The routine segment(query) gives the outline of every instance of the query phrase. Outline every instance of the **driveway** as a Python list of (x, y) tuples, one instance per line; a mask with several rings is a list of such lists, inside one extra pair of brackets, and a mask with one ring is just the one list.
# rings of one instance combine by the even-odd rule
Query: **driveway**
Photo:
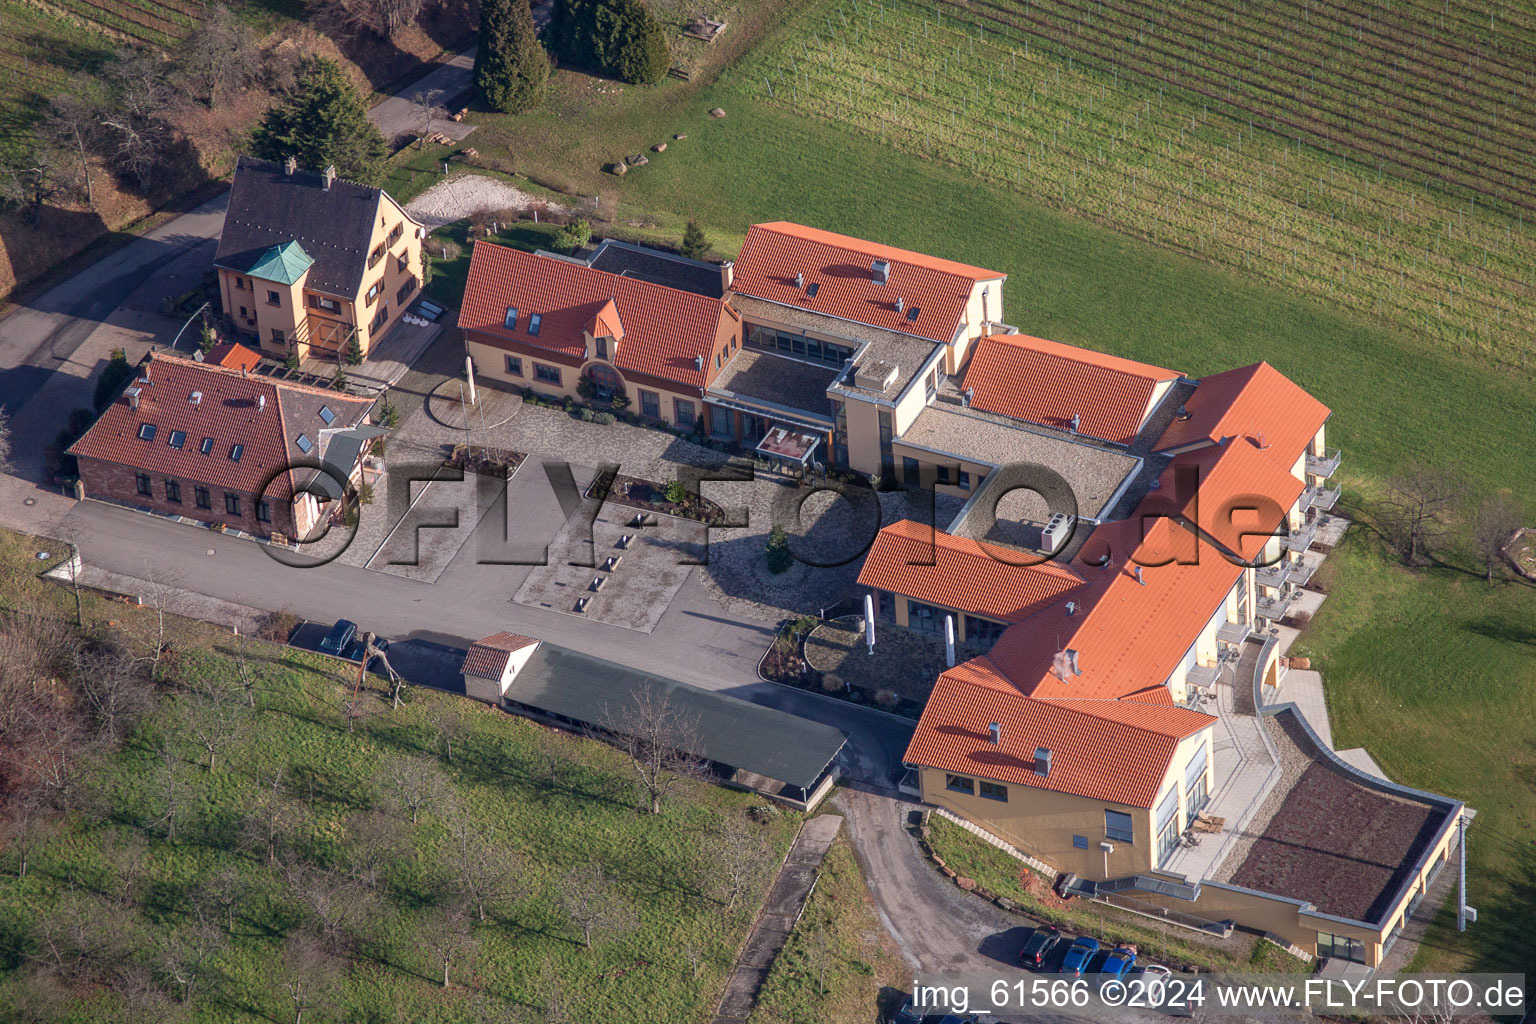
[(402, 136), (414, 137), (422, 133), (423, 119), (414, 97), (438, 92), (432, 129), (456, 141), (461, 140), (475, 130), (475, 125), (451, 121), (451, 104), (455, 109), (463, 104), (456, 102), (472, 89), (475, 48), (471, 47), (438, 67), (397, 94), (374, 106), (368, 114), (388, 140), (392, 142)]

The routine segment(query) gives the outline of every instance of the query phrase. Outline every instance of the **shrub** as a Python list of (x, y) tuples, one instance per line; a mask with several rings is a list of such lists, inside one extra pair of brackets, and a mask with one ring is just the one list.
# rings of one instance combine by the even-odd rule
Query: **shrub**
[(591, 422), (594, 418), (594, 412), (590, 409), (582, 409), (580, 413), (580, 419), (584, 422)]
[(98, 411), (103, 409), (113, 401), (121, 391), (123, 387), (134, 375), (134, 370), (127, 360), (125, 350), (118, 348), (111, 351), (109, 361), (97, 381), (93, 398), (93, 404)]
[(578, 218), (565, 226), (556, 235), (552, 243), (556, 249), (567, 254), (572, 254), (588, 244), (591, 238), (591, 228), (586, 220)]
[(611, 425), (616, 422), (616, 418), (611, 412), (598, 412), (593, 418), (594, 422), (600, 425)]
[(210, 322), (205, 317), (200, 331), (199, 350), (205, 355), (217, 345), (218, 337), (216, 332)]
[(877, 691), (874, 698), (874, 702), (881, 707), (889, 707), (895, 705), (899, 699), (893, 690), (881, 688)]
[(398, 426), (399, 416), (397, 409), (386, 396), (378, 411), (377, 422), (386, 428), (393, 429)]
[(667, 502), (674, 504), (681, 504), (689, 497), (686, 485), (680, 480), (673, 480), (667, 484), (664, 494)]
[(697, 221), (691, 218), (687, 223), (681, 244), (680, 251), (683, 256), (694, 259), (703, 259), (709, 252), (709, 243)]
[(547, 36), (553, 50), (565, 62), (607, 73), (627, 82), (639, 84), (653, 84), (665, 77), (672, 62), (665, 29), (641, 0), (557, 0)]
[(765, 553), (768, 570), (775, 575), (784, 573), (793, 566), (793, 556), (790, 551), (787, 536), (781, 525), (774, 524), (769, 533)]
[(508, 113), (518, 113), (535, 108), (543, 102), (550, 69), (549, 59), (538, 39), (529, 4), (522, 0), (483, 0), (474, 77), (477, 94), (492, 109)]
[(346, 362), (350, 365), (360, 365), (364, 360), (364, 355), (360, 340), (357, 334), (354, 332), (349, 340), (345, 355)]
[(262, 616), (257, 628), (256, 634), (259, 638), (279, 643), (285, 643), (303, 620), (290, 611), (273, 611)]

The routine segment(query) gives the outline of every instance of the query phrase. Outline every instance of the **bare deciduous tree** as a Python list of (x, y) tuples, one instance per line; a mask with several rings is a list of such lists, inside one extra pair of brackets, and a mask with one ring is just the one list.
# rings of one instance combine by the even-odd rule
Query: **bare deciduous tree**
[(453, 764), (453, 751), (456, 743), (462, 743), (471, 731), (474, 711), (468, 700), (449, 699), (442, 702), (436, 707), (431, 715), (431, 719), (444, 742), (445, 758), (448, 764)]
[(233, 934), (236, 910), (241, 907), (251, 892), (251, 883), (238, 869), (230, 865), (226, 865), (198, 884), (191, 894), (190, 905), (193, 914), (202, 920), (219, 923), (227, 934)]
[(539, 726), (534, 736), (533, 751), (533, 768), (550, 788), (558, 787), (562, 776), (569, 765), (571, 752), (569, 738), (555, 729)]
[(25, 788), (8, 798), (4, 817), (0, 819), (0, 842), (5, 850), (16, 858), (16, 873), (18, 878), (26, 878), (31, 853), (51, 835), (56, 825), (56, 818), (51, 807), (41, 800), (39, 794), (31, 788)]
[(126, 962), (132, 950), (142, 944), (137, 919), (118, 902), (101, 899), (81, 887), (63, 892), (48, 912), (37, 912), (32, 947), (26, 956), (69, 981), (94, 981), (110, 976), (114, 968)]
[(477, 920), (483, 924), (487, 915), (522, 897), (524, 892), (521, 879), (525, 874), (522, 861), (517, 852), (498, 839), (486, 835), (466, 813), (458, 811), (449, 822), (452, 850), (450, 886), (455, 895), (473, 910)]
[(157, 751), (160, 764), (154, 789), (159, 801), (159, 814), (145, 824), (146, 829), (161, 829), (167, 841), (175, 842), (177, 837), (177, 823), (187, 794), (181, 757), (169, 743), (162, 740)]
[(11, 429), (9, 417), (4, 409), (0, 409), (0, 474), (7, 474), (13, 472)]
[(589, 864), (570, 869), (558, 880), (555, 901), (561, 911), (579, 932), (586, 949), (591, 950), (595, 939), (611, 937), (634, 927), (634, 914), (600, 866)]
[(284, 878), (292, 895), (311, 915), (327, 948), (338, 953), (344, 951), (350, 943), (356, 925), (372, 912), (374, 904), (371, 894), (358, 880), (345, 873), (305, 862), (295, 862), (284, 869)]
[(333, 993), (341, 978), (341, 965), (323, 943), (303, 932), (295, 932), (289, 938), (284, 949), (282, 966), (283, 989), (289, 1000), (293, 1024), (303, 1024), (305, 1014), (314, 1011), (324, 1011), (333, 1001)]
[(259, 77), (262, 67), (262, 58), (255, 32), (221, 3), (209, 9), (199, 29), (184, 40), (177, 51), (177, 66), (182, 78), (202, 102), (212, 109), (223, 96), (246, 87)]
[(462, 903), (454, 903), (441, 910), (418, 935), (421, 943), (430, 953), (435, 967), (440, 970), (442, 987), (447, 989), (450, 985), (450, 971), (455, 962), (470, 953), (474, 944), (469, 925), (469, 908)]
[(250, 711), (239, 692), (222, 682), (209, 680), (202, 683), (179, 701), (182, 721), (199, 749), (207, 756), (206, 770), (211, 773), (216, 770), (219, 754), (237, 743), (250, 723)]
[(101, 733), (109, 742), (115, 744), (126, 727), (153, 704), (153, 693), (142, 675), (139, 662), (126, 651), (110, 644), (76, 648), (72, 675), (75, 686)]
[(177, 1002), (161, 988), (150, 971), (136, 964), (119, 972), (112, 985), (120, 999), (121, 1024), (176, 1024), (187, 1019), (189, 1008), (186, 1004)]
[(1479, 503), (1472, 517), (1472, 535), (1488, 581), (1493, 583), (1504, 556), (1504, 549), (1514, 534), (1523, 525), (1521, 510), (1513, 497), (1507, 494), (1490, 495)]
[(419, 148), (425, 148), (427, 138), (434, 133), (436, 119), (440, 110), (439, 104), (444, 91), (438, 88), (425, 91), (419, 90), (414, 93), (412, 98), (414, 110), (420, 126), (419, 137)]
[(141, 188), (147, 187), (160, 158), (173, 141), (174, 131), (163, 115), (172, 108), (175, 96), (168, 83), (164, 62), (153, 56), (126, 51), (108, 65), (105, 76), (111, 88), (112, 98), (101, 114), (100, 121), (111, 137), (113, 163), (121, 170), (136, 177)]
[(259, 788), (243, 823), (241, 835), (245, 843), (261, 854), (266, 864), (276, 866), (301, 813), (288, 796), (284, 770), (280, 767), (257, 775)]
[(157, 949), (156, 963), (159, 971), (174, 988), (178, 1001), (185, 1003), (190, 999), (195, 989), (209, 975), (210, 961), (226, 946), (226, 935), (209, 922), (194, 921), (181, 923), (163, 936)]
[(711, 881), (712, 895), (723, 902), (728, 912), (750, 891), (755, 881), (762, 876), (769, 860), (770, 848), (762, 831), (738, 818), (725, 819), (717, 834), (717, 842), (711, 852)]
[(384, 773), (386, 797), (398, 804), (402, 811), (408, 811), (412, 825), (418, 824), (420, 810), (425, 808), (443, 806), (452, 799), (452, 790), (437, 763), (426, 757), (398, 754), (389, 759)]
[(1460, 483), (1452, 473), (1440, 468), (1414, 464), (1389, 481), (1389, 492), (1383, 504), (1384, 518), (1394, 540), (1410, 564), (1417, 564), (1428, 549), (1430, 543), (1445, 532), (1449, 513), (1461, 489)]
[(54, 200), (74, 194), (79, 186), (78, 165), (71, 154), (54, 145), (39, 141), (27, 149), (16, 151), (0, 165), (0, 199), (25, 211), (28, 222), (35, 226), (40, 223), (43, 208)]
[(618, 737), (620, 746), (629, 757), (647, 801), (646, 808), (650, 814), (659, 814), (664, 797), (686, 779), (703, 777), (707, 771), (707, 765), (692, 752), (700, 748), (698, 719), (679, 705), (665, 692), (653, 687), (643, 687), (637, 691), (620, 713), (606, 715), (607, 720), (623, 731)]
[(383, 809), (373, 809), (348, 816), (346, 851), (348, 866), (354, 878), (369, 888), (376, 890), (380, 887), (384, 872), (410, 850), (409, 844), (399, 830), (397, 820)]
[(51, 98), (40, 127), (42, 135), (62, 150), (71, 153), (77, 162), (77, 177), (82, 184), (88, 207), (94, 209), (94, 193), (90, 162), (100, 146), (103, 138), (103, 128), (100, 121), (102, 111), (91, 80), (82, 75), (70, 78), (66, 90)]
[(399, 32), (415, 22), (425, 6), (424, 0), (333, 0), (328, 13), (328, 20), (332, 27), (346, 29), (367, 31), (384, 38), (392, 38)]

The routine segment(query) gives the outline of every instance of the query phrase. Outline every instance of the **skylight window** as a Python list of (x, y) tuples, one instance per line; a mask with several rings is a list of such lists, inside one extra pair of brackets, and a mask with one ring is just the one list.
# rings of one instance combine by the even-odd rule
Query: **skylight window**
[(806, 288), (807, 295), (812, 298), (816, 297), (819, 290), (819, 282), (811, 282)]
[(918, 317), (920, 310), (918, 306), (911, 306), (907, 312), (906, 319), (910, 322), (914, 322)]
[(327, 406), (322, 405), (318, 413), (319, 417), (327, 427), (334, 422), (335, 416), (334, 412)]
[(206, 455), (210, 454), (214, 444), (214, 439), (210, 437), (206, 437), (201, 440), (200, 450), (201, 454)]
[(157, 425), (150, 423), (144, 423), (139, 426), (138, 437), (147, 441), (151, 441), (155, 438), (157, 430)]
[(504, 322), (505, 328), (509, 330), (515, 330), (519, 313), (517, 307), (507, 306)]
[(173, 430), (170, 434), (168, 440), (169, 446), (180, 450), (184, 445), (187, 436), (185, 431), (179, 430)]
[(301, 433), (295, 440), (295, 444), (302, 453), (307, 454), (313, 449), (313, 444), (307, 435)]
[(239, 462), (244, 450), (244, 444), (234, 444), (231, 449), (229, 455), (229, 459), (235, 462)]
[(527, 331), (530, 336), (538, 336), (541, 325), (542, 318), (542, 314), (531, 314), (528, 323)]

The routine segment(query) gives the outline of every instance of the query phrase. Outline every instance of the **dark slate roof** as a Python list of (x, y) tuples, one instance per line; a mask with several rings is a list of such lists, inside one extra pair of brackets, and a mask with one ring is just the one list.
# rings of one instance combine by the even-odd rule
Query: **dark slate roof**
[(723, 296), (723, 284), (719, 265), (606, 238), (588, 262), (594, 268), (717, 299)]
[(314, 263), (308, 281), (309, 288), (350, 298), (358, 293), (366, 268), (368, 246), (383, 194), (382, 190), (337, 178), (327, 190), (322, 175), (304, 170), (286, 176), (283, 166), (242, 156), (236, 168), (215, 264), (245, 273), (271, 248), (296, 239)]
[(510, 684), (505, 698), (535, 709), (620, 733), (635, 694), (647, 687), (661, 693), (686, 716), (696, 720), (697, 749), (689, 752), (717, 763), (761, 775), (806, 790), (814, 785), (846, 741), (838, 729), (719, 693), (711, 692), (544, 642)]

